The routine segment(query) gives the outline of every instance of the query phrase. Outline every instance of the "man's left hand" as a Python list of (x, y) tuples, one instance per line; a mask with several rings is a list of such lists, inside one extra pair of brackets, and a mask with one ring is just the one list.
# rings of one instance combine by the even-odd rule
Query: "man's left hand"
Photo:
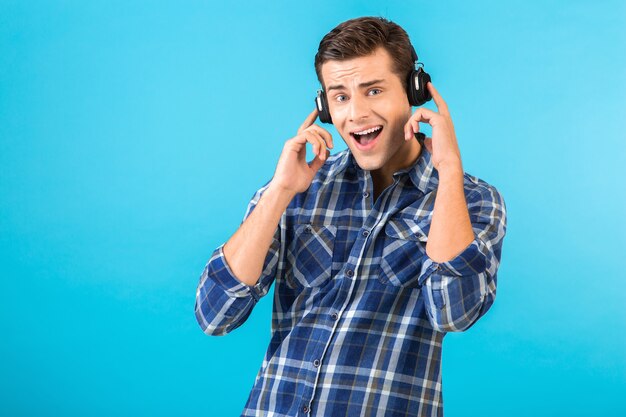
[(432, 138), (425, 138), (424, 143), (427, 149), (431, 154), (434, 168), (438, 170), (443, 169), (462, 169), (461, 158), (452, 120), (449, 113), (447, 105), (431, 82), (427, 82), (427, 86), (432, 96), (437, 107), (437, 112), (421, 107), (416, 110), (404, 126), (405, 140), (410, 140), (415, 138), (415, 133), (419, 132), (419, 122), (429, 123), (432, 127)]

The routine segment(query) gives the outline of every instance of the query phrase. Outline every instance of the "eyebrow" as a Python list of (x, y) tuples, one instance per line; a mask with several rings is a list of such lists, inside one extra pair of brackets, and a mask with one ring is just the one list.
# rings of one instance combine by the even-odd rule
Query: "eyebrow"
[[(372, 85), (384, 82), (384, 80), (380, 79), (370, 81), (359, 84), (358, 88), (366, 88), (372, 86)], [(342, 84), (336, 84), (328, 87), (327, 90), (328, 91), (336, 89), (336, 90), (345, 89), (345, 86)]]

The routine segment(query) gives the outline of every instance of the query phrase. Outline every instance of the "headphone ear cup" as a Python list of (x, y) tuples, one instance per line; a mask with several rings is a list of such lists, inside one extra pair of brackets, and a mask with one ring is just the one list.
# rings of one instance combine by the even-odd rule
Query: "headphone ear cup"
[(321, 122), (330, 124), (332, 121), (330, 114), (325, 92), (322, 90), (318, 90), (316, 100), (315, 98), (316, 107), (318, 111), (318, 117)]
[(407, 93), (410, 105), (413, 106), (420, 106), (433, 98), (427, 88), (427, 83), (431, 81), (431, 76), (427, 73), (426, 74), (421, 67), (416, 70), (412, 71), (409, 76)]

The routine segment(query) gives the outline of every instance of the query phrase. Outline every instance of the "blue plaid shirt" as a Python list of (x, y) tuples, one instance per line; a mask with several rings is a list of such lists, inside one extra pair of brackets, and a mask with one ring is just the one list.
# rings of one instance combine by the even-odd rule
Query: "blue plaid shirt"
[[(425, 251), (438, 184), (438, 175), (432, 164), (430, 153), (424, 150), (412, 166), (394, 173), (393, 182), (374, 203), (372, 176), (358, 166), (347, 148), (330, 157), (316, 175), (308, 190), (295, 196), (282, 216), (265, 261), (262, 274), (256, 286), (246, 285), (234, 276), (223, 255), (223, 244), (215, 250), (200, 277), (195, 309), (197, 319), (206, 335), (224, 335), (243, 324), (260, 298), (266, 295), (275, 281), (271, 341), (241, 416), (441, 416), (443, 412), (441, 376), (442, 343), (446, 332), (467, 330), (491, 307), (496, 294), (496, 277), (506, 225), (506, 210), (503, 198), (495, 188), (476, 177), (464, 173), (464, 188), (475, 240), (449, 262), (438, 263), (429, 258)], [(247, 209), (244, 220), (252, 211), (269, 183), (256, 192)]]

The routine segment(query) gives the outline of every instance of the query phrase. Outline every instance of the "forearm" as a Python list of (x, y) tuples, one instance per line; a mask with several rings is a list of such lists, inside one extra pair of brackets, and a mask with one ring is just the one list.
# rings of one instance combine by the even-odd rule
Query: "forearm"
[(251, 286), (256, 284), (263, 270), (263, 265), (281, 217), (295, 194), (291, 193), (270, 185), (259, 200), (257, 205), (235, 233), (226, 243), (223, 248), (224, 256), (233, 274), (241, 281)]
[(434, 262), (445, 262), (452, 259), (466, 248), (474, 239), (474, 234), (464, 193), (462, 164), (460, 162), (438, 167), (439, 181), (426, 249), (428, 255)]

